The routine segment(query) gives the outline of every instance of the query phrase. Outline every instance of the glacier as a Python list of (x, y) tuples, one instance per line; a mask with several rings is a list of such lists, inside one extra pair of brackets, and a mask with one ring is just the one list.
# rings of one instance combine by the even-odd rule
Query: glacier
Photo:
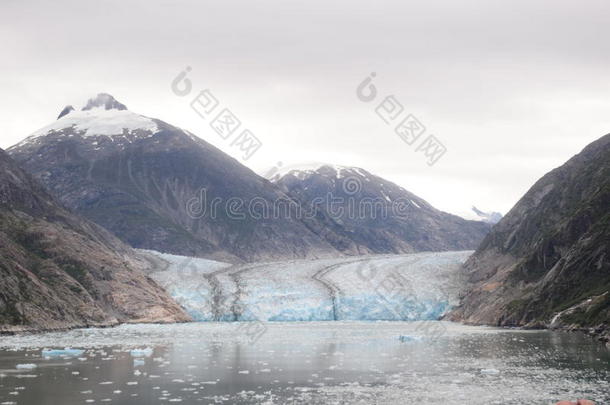
[(396, 255), (377, 255), (332, 259), (298, 260), (235, 265), (204, 259), (164, 254), (152, 251), (139, 251), (157, 265), (150, 275), (197, 321), (340, 321), (344, 320), (399, 321), (437, 320), (456, 304), (462, 283), (458, 270), (462, 263), (471, 255), (473, 251), (443, 252), (431, 252)]

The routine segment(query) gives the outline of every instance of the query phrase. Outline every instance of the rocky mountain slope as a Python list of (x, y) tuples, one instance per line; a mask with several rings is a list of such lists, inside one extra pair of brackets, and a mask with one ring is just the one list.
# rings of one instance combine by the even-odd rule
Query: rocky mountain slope
[[(359, 253), (405, 253), (421, 251), (471, 250), (476, 248), (490, 229), (490, 225), (479, 221), (469, 221), (436, 209), (424, 200), (395, 184), (359, 168), (324, 165), (317, 168), (305, 170), (292, 170), (272, 179), (281, 189), (303, 206), (315, 212), (318, 224), (322, 224), (336, 235), (341, 235), (340, 243), (349, 240)], [(345, 247), (329, 240), (338, 250), (343, 251)]]
[[(275, 184), (261, 177), (211, 145), (190, 133), (161, 121), (136, 114), (108, 94), (99, 94), (79, 110), (69, 106), (62, 110), (57, 121), (43, 128), (7, 151), (67, 206), (106, 228), (133, 247), (189, 256), (205, 257), (232, 263), (376, 253), (399, 253), (426, 250), (450, 250), (473, 249), (489, 229), (488, 225), (463, 219), (438, 211), (422, 200), (393, 184), (366, 173), (360, 180), (365, 186), (359, 195), (346, 193), (355, 197), (375, 197), (390, 205), (397, 200), (405, 200), (402, 217), (350, 219), (337, 217), (327, 209), (311, 209), (311, 200), (322, 193), (332, 192), (338, 197), (345, 196), (342, 182), (325, 183), (320, 176), (300, 179), (301, 185), (288, 175)], [(309, 194), (314, 186), (317, 193)]]
[[(305, 226), (294, 212), (294, 204), (273, 185), (213, 146), (185, 131), (158, 120), (135, 114), (106, 93), (92, 98), (82, 110), (64, 109), (59, 119), (10, 149), (9, 153), (38, 179), (67, 206), (106, 228), (134, 247), (192, 256), (208, 257), (231, 262), (266, 260), (297, 257), (323, 257), (337, 253), (333, 247)], [(271, 210), (277, 206), (278, 215), (259, 215), (259, 210), (251, 214), (250, 207), (255, 201)]]
[(610, 135), (606, 135), (588, 146), (562, 166), (546, 174), (527, 192), (515, 206), (492, 230), (472, 257), (465, 263), (464, 270), (471, 283), (470, 289), (464, 295), (461, 306), (451, 315), (452, 319), (473, 323), (512, 326), (531, 326), (597, 328), (600, 333), (610, 324)]
[(189, 319), (180, 307), (153, 281), (144, 275), (143, 269), (146, 263), (141, 261), (132, 250), (100, 227), (65, 210), (29, 175), (24, 172), (4, 151), (0, 150), (0, 333), (115, 324), (119, 322), (175, 322)]

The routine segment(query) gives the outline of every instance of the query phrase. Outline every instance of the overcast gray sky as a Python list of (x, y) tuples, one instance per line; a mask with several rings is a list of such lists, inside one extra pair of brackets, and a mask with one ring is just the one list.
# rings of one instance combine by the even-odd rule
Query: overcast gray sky
[[(207, 88), (263, 141), (263, 147), (244, 164), (259, 172), (281, 161), (285, 165), (314, 161), (361, 167), (395, 182), (448, 212), (460, 213), (474, 204), (485, 210), (507, 211), (539, 177), (566, 160), (592, 141), (610, 131), (610, 2), (606, 1), (373, 1), (52, 1), (1, 0), (0, 5), (0, 147), (7, 148), (54, 120), (64, 105), (81, 103), (98, 92), (109, 92), (135, 112), (161, 119), (189, 130), (239, 159), (239, 154), (188, 107), (189, 97), (181, 98), (171, 93), (170, 82), (186, 66), (193, 67), (189, 76), (196, 90)], [(373, 111), (376, 103), (391, 94), (448, 148), (446, 153), (433, 167), (428, 166), (424, 155), (402, 141)], [(377, 74), (374, 83), (379, 92), (378, 100), (367, 104), (356, 98), (356, 87), (371, 71)]]

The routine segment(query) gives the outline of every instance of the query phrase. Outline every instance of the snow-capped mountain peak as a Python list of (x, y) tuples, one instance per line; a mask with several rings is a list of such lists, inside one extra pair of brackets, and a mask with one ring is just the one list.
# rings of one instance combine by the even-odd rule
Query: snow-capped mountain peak
[(129, 137), (149, 137), (158, 132), (159, 128), (156, 121), (128, 110), (126, 106), (107, 93), (99, 93), (87, 101), (82, 108), (77, 110), (71, 105), (66, 106), (60, 113), (56, 121), (36, 131), (18, 145), (35, 142), (40, 138), (49, 135), (64, 137), (72, 137), (76, 136), (86, 138), (104, 136), (113, 139)]
[[(85, 104), (80, 108), (80, 111), (105, 110), (115, 110), (120, 111), (127, 110), (127, 106), (118, 101), (111, 95), (107, 93), (98, 93), (96, 96), (89, 98)], [(77, 111), (72, 105), (68, 105), (59, 113), (58, 120), (67, 115), (73, 112)]]

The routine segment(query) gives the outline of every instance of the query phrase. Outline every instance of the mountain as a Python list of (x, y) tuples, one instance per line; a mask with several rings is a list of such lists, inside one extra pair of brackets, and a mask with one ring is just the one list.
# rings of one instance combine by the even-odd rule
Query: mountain
[(289, 170), (284, 173), (272, 173), (271, 179), (288, 195), (300, 204), (316, 214), (317, 224), (322, 224), (341, 238), (339, 243), (329, 240), (338, 250), (344, 251), (344, 241), (349, 240), (351, 249), (355, 248), (360, 253), (406, 253), (420, 251), (468, 250), (476, 248), (491, 228), (488, 224), (476, 221), (469, 221), (436, 209), (424, 200), (395, 184), (359, 168), (324, 165), (314, 168)]
[(499, 222), (502, 218), (502, 214), (498, 212), (485, 212), (480, 210), (476, 207), (472, 205), (472, 211), (477, 217), (476, 219), (492, 224), (495, 224)]
[(482, 221), (488, 223), (492, 225), (500, 221), (503, 217), (501, 213), (493, 211), (487, 212), (479, 209), (475, 206), (471, 206), (469, 209), (463, 210), (459, 210), (455, 213), (462, 218), (469, 220), (478, 221)]
[(496, 225), (464, 266), (464, 274), (472, 284), (463, 297), (461, 306), (451, 315), (452, 319), (471, 323), (509, 326), (595, 328), (601, 333), (610, 325), (610, 134), (592, 143), (562, 166), (551, 171), (534, 184), (505, 217)]
[[(294, 203), (275, 186), (211, 145), (190, 133), (159, 120), (136, 114), (109, 95), (103, 93), (91, 98), (81, 110), (69, 106), (63, 109), (56, 121), (38, 131), (8, 150), (9, 154), (38, 179), (69, 208), (97, 223), (134, 247), (190, 256), (206, 257), (229, 262), (257, 261), (287, 258), (311, 258), (336, 255), (338, 251), (325, 239), (317, 235), (296, 216)], [(259, 215), (255, 210), (263, 206), (271, 210), (271, 214)]]
[(180, 307), (153, 281), (144, 274), (146, 263), (141, 261), (132, 250), (100, 227), (69, 212), (48, 194), (42, 186), (20, 168), (4, 151), (0, 150), (0, 333), (35, 330), (45, 330), (97, 325), (111, 325), (120, 322), (175, 322), (189, 319)]

